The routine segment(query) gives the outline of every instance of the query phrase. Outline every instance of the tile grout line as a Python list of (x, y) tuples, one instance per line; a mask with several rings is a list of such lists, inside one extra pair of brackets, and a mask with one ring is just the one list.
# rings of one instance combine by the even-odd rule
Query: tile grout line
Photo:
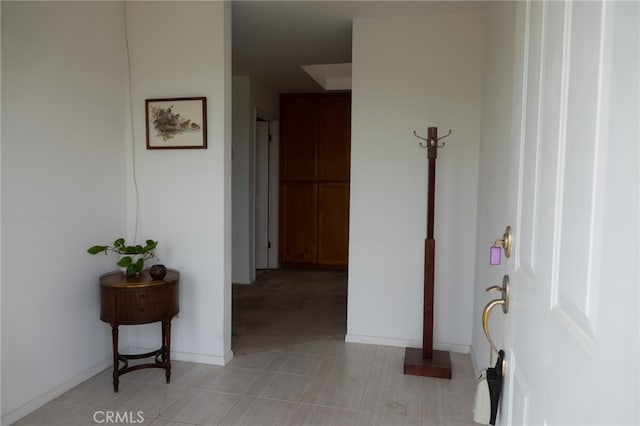
[(217, 425), (221, 425), (223, 422), (229, 415), (233, 410), (246, 396), (247, 395), (240, 395), (236, 402), (227, 410), (227, 411), (216, 424)]
[(425, 414), (425, 380), (423, 376), (421, 379), (421, 402), (420, 400), (421, 406), (421, 423), (424, 424)]
[(375, 361), (377, 354), (380, 349), (380, 345), (376, 345), (376, 348), (374, 352), (373, 359), (369, 360), (370, 364), (369, 365), (369, 369), (363, 390), (359, 401), (357, 410), (358, 412), (356, 419), (360, 416), (361, 409), (369, 383)]
[[(132, 397), (116, 398), (123, 410), (127, 402), (144, 394), (147, 388), (154, 388), (153, 397), (138, 402), (148, 404), (152, 409), (159, 402), (158, 410), (152, 410), (153, 415), (145, 417), (151, 424), (170, 421), (162, 417), (179, 401), (187, 402), (191, 399), (186, 396), (193, 392), (226, 395), (228, 405), (216, 424), (223, 424), (225, 420), (233, 419), (229, 416), (244, 401), (254, 400), (269, 401), (287, 404), (282, 414), (287, 417), (285, 424), (290, 424), (295, 412), (303, 407), (317, 407), (324, 410), (334, 410), (355, 415), (356, 421), (364, 415), (382, 418), (392, 417), (401, 422), (403, 418), (408, 419), (419, 419), (424, 426), (427, 415), (426, 410), (428, 405), (425, 394), (430, 386), (426, 378), (420, 378), (419, 387), (412, 382), (401, 381), (402, 372), (396, 361), (397, 352), (376, 344), (371, 350), (359, 347), (331, 345), (325, 346), (331, 354), (314, 354), (300, 353), (313, 361), (310, 367), (306, 365), (304, 357), (289, 356), (298, 352), (290, 352), (277, 362), (272, 362), (267, 370), (248, 367), (221, 367), (222, 372), (226, 368), (230, 374), (221, 373), (215, 374), (211, 371), (193, 367), (192, 363), (185, 363), (185, 386), (139, 380), (135, 375), (130, 380)], [(364, 402), (367, 398), (367, 390), (374, 385), (377, 369), (385, 365), (389, 367), (381, 374), (388, 379), (379, 385), (383, 386), (386, 382), (392, 388), (391, 382), (397, 384), (409, 392), (416, 392), (409, 388), (420, 389), (420, 402), (413, 407), (420, 407), (419, 417), (398, 414), (378, 409), (377, 403), (370, 409), (364, 409)], [(310, 390), (314, 382), (324, 377), (351, 382), (357, 379), (359, 385), (348, 391), (349, 398), (359, 392), (358, 398), (353, 399), (357, 404), (354, 408), (310, 402), (304, 402), (304, 397)], [(473, 372), (467, 369), (467, 359), (459, 358), (459, 372), (465, 375), (457, 377), (455, 386), (442, 388), (438, 386), (430, 390), (431, 397), (447, 399), (455, 398), (458, 402), (445, 409), (445, 418), (450, 414), (454, 415), (456, 420), (467, 419), (467, 415), (461, 416), (462, 403), (467, 412), (468, 408), (467, 400), (472, 399), (474, 376)], [(302, 386), (302, 391), (294, 393), (295, 399), (272, 398), (247, 394), (263, 375), (271, 376), (266, 381), (270, 383), (280, 377), (303, 378), (307, 380), (292, 380)], [(55, 400), (50, 402), (64, 412), (64, 407), (75, 407), (81, 411), (102, 409), (93, 405), (105, 395), (103, 386), (109, 379), (105, 376), (98, 379), (100, 386), (93, 382), (78, 391), (89, 390), (95, 395), (77, 399), (82, 403), (73, 400), (63, 401)], [(288, 368), (306, 372), (313, 370), (313, 375), (292, 373), (281, 371)], [(209, 387), (224, 383), (223, 388), (231, 389), (235, 392), (217, 390)], [(263, 393), (277, 395), (281, 392), (276, 389), (274, 393), (265, 388)], [(186, 424), (198, 424), (191, 421), (172, 419), (177, 422)], [(386, 396), (382, 402), (387, 401), (395, 396)], [(338, 351), (342, 351), (343, 356), (335, 356)], [(236, 375), (233, 370), (242, 373), (253, 373)], [(311, 398), (310, 401), (326, 401)], [(316, 350), (322, 350), (321, 343)], [(296, 350), (305, 349), (299, 345)], [(361, 367), (366, 363), (366, 371)], [(193, 381), (189, 378), (198, 375)], [(291, 387), (284, 387), (285, 391)]]

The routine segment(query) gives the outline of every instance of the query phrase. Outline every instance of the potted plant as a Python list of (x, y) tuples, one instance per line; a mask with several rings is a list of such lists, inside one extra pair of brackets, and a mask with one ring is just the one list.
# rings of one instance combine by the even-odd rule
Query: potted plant
[(93, 255), (100, 253), (114, 252), (121, 256), (117, 264), (125, 272), (126, 276), (131, 276), (139, 274), (143, 270), (145, 261), (155, 257), (155, 250), (157, 246), (157, 241), (147, 240), (145, 246), (139, 245), (127, 246), (124, 238), (120, 238), (114, 241), (113, 245), (96, 245), (89, 248), (87, 252)]

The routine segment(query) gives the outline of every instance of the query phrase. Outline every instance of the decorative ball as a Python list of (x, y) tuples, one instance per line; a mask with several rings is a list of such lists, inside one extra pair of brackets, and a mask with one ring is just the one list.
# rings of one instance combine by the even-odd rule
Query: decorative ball
[(154, 280), (160, 280), (164, 278), (166, 274), (167, 271), (165, 266), (161, 264), (157, 264), (150, 267), (149, 272), (151, 276)]

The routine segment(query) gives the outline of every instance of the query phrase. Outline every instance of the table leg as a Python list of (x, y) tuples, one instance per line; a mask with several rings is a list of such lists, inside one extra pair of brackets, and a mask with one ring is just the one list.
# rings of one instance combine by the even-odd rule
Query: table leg
[(161, 340), (161, 361), (163, 365), (166, 365), (166, 332), (165, 321), (163, 320), (161, 324), (161, 335), (162, 333)]
[(113, 380), (114, 392), (118, 393), (119, 382), (119, 378), (118, 369), (119, 365), (118, 344), (118, 324), (112, 324), (112, 336), (113, 358), (114, 363), (113, 368)]
[(171, 339), (171, 320), (163, 320), (162, 323), (163, 345), (164, 350), (163, 357), (163, 361), (165, 364), (165, 369), (166, 383), (170, 383), (171, 371), (170, 353)]

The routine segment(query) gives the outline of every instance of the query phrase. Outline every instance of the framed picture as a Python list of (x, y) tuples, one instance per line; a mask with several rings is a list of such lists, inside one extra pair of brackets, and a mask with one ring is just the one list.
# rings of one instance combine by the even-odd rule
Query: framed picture
[(206, 97), (191, 97), (184, 98), (147, 99), (145, 102), (146, 112), (146, 135), (147, 149), (207, 149), (206, 101)]

